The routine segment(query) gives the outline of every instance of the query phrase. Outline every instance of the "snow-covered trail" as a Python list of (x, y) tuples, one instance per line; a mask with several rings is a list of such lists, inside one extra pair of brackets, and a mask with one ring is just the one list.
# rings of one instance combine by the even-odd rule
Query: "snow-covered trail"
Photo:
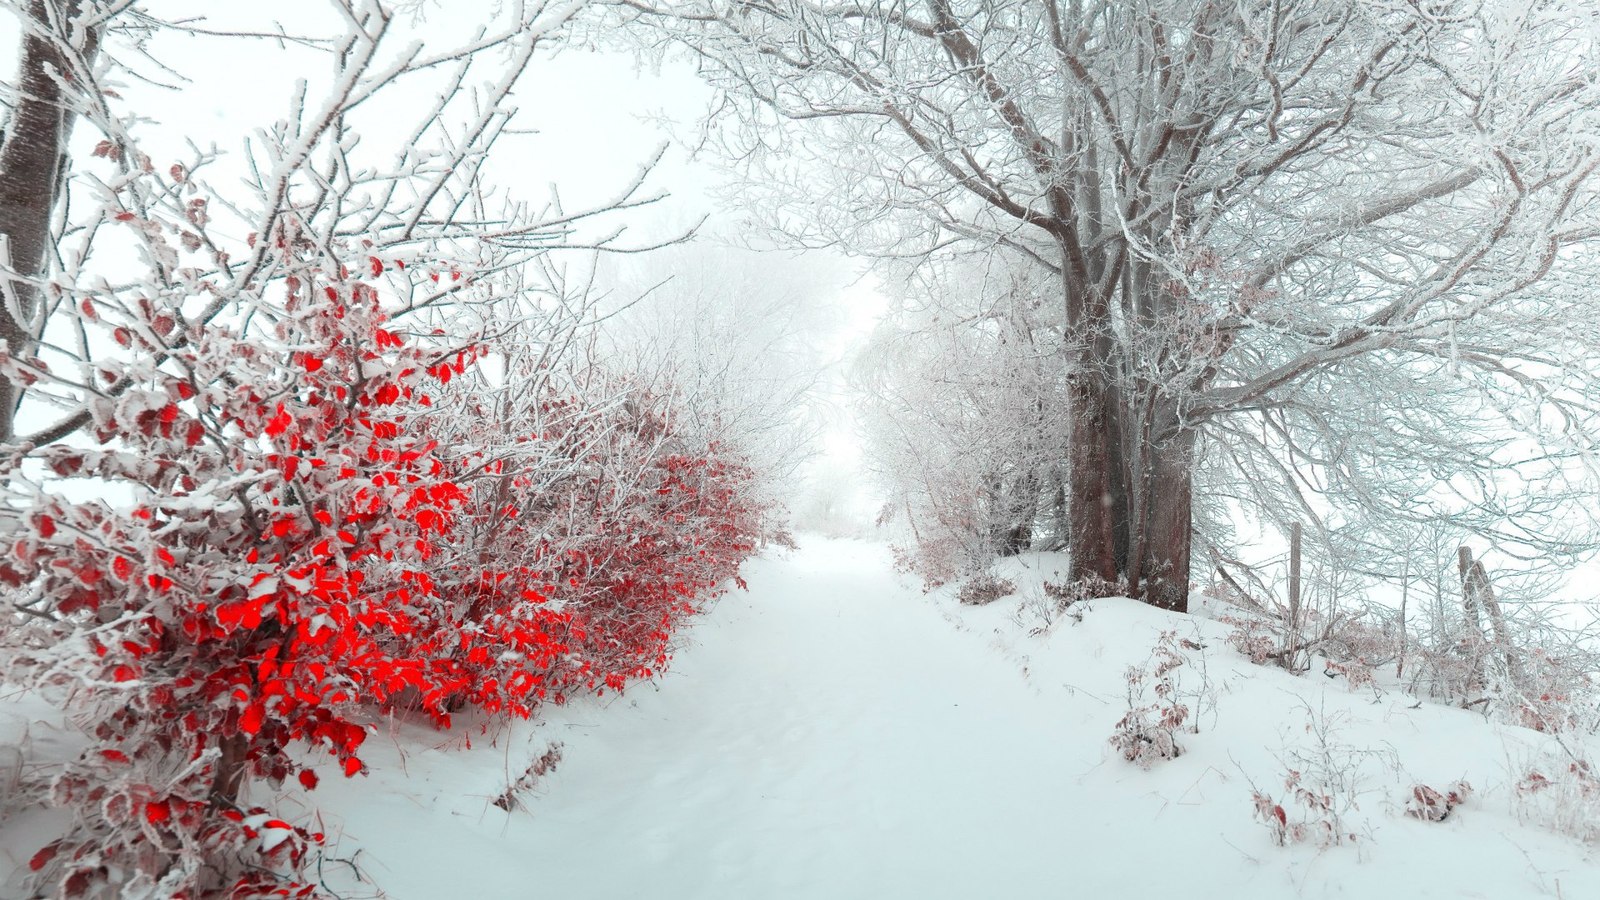
[(592, 896), (630, 896), (650, 884), (661, 897), (836, 897), (1025, 896), (1038, 886), (1042, 870), (1061, 875), (1067, 825), (1085, 811), (1052, 808), (1070, 789), (1070, 773), (1060, 765), (1064, 725), (999, 656), (973, 652), (972, 641), (894, 581), (881, 549), (834, 543), (785, 563), (759, 563), (750, 574), (750, 592), (729, 598), (659, 693), (639, 700), (640, 714), (570, 745), (570, 763), (535, 811), (553, 858), (582, 852), (590, 842), (601, 841), (615, 849), (614, 866), (568, 886)]
[[(471, 881), (475, 897), (730, 898), (1027, 897), (1058, 883), (1065, 897), (1093, 887), (1072, 862), (1087, 839), (1101, 852), (1137, 857), (1142, 829), (1103, 804), (1087, 805), (1076, 777), (1100, 762), (1102, 736), (1072, 735), (1070, 725), (1002, 656), (990, 653), (892, 575), (884, 547), (833, 541), (811, 544), (788, 559), (754, 561), (747, 569), (749, 591), (730, 594), (696, 629), (661, 685), (638, 687), (603, 711), (556, 711), (544, 734), (564, 743), (564, 760), (529, 800), (530, 810), (509, 817), (490, 807), (476, 824), (489, 844), (473, 847)], [(376, 855), (357, 856), (390, 895), (405, 900), (458, 895), (462, 874), (429, 828), (395, 829), (400, 818), (414, 819), (429, 797), (396, 795), (344, 804), (347, 836), (385, 834)], [(452, 806), (455, 788), (441, 783), (427, 793)], [(400, 861), (429, 857), (437, 863), (422, 871)]]
[[(1116, 758), (1105, 741), (1122, 710), (1121, 672), (1144, 658), (1158, 630), (1177, 627), (1216, 646), (1219, 627), (1123, 601), (1099, 603), (1083, 623), (1021, 646), (1000, 636), (1016, 631), (998, 602), (952, 622), (941, 606), (895, 576), (882, 546), (814, 539), (794, 553), (748, 565), (749, 591), (730, 594), (693, 628), (667, 676), (608, 702), (547, 710), (544, 721), (461, 749), (462, 738), (404, 726), (368, 741), (369, 779), (326, 779), (314, 798), (342, 838), (337, 846), (396, 900), (536, 898), (818, 898), (1071, 898), (1116, 895), (1258, 898), (1301, 897), (1600, 897), (1600, 867), (1586, 851), (1555, 835), (1522, 826), (1487, 803), (1441, 825), (1405, 819), (1397, 808), (1413, 779), (1492, 778), (1512, 745), (1469, 713), (1359, 695), (1324, 679), (1301, 679), (1251, 666), (1224, 648), (1209, 650), (1217, 711), (1201, 734), (1184, 738), (1192, 752), (1147, 773)], [(1277, 848), (1251, 817), (1247, 773), (1270, 791), (1277, 789), (1284, 742), (1301, 742), (1313, 705), (1355, 749), (1400, 753), (1413, 774), (1371, 767), (1362, 796), (1363, 838), (1349, 846)], [(563, 762), (523, 798), (527, 808), (506, 814), (491, 803), (548, 742), (563, 742)]]

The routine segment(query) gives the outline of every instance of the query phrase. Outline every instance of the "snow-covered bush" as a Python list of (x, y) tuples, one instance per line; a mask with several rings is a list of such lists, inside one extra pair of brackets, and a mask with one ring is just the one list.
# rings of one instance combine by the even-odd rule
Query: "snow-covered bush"
[(1370, 774), (1368, 766), (1385, 756), (1377, 751), (1350, 746), (1337, 739), (1341, 720), (1306, 707), (1305, 733), (1312, 737), (1309, 746), (1291, 746), (1280, 755), (1282, 792), (1281, 800), (1251, 782), (1251, 801), (1255, 818), (1267, 828), (1277, 846), (1305, 843), (1325, 848), (1356, 841), (1361, 837), (1350, 825), (1348, 816), (1358, 808), (1358, 799), (1365, 791)]
[(1472, 793), (1471, 785), (1463, 779), (1441, 791), (1425, 784), (1414, 785), (1404, 813), (1410, 817), (1432, 822), (1441, 822), (1446, 820), (1457, 807), (1461, 806)]
[(1180, 695), (1180, 676), (1174, 673), (1187, 662), (1178, 649), (1179, 641), (1175, 631), (1163, 631), (1143, 667), (1130, 666), (1125, 672), (1127, 710), (1115, 725), (1109, 741), (1125, 760), (1147, 769), (1157, 761), (1175, 759), (1185, 751), (1176, 737), (1189, 720), (1191, 711)]
[(1224, 615), (1218, 620), (1232, 626), (1224, 641), (1255, 665), (1265, 665), (1279, 656), (1278, 635), (1281, 629), (1264, 617), (1251, 615)]
[(1586, 759), (1551, 755), (1528, 764), (1513, 788), (1513, 810), (1520, 821), (1535, 823), (1583, 842), (1600, 843), (1600, 776)]
[(95, 449), (53, 444), (31, 454), (59, 479), (83, 480), (137, 498), (131, 509), (102, 501), (69, 502), (20, 458), (10, 462), (0, 533), (13, 552), (0, 577), (19, 615), (3, 636), (8, 676), (65, 699), (71, 716), (96, 743), (55, 779), (50, 798), (76, 813), (72, 829), (34, 857), (33, 866), (58, 894), (200, 894), (223, 889), (238, 897), (300, 889), (306, 842), (292, 829), (250, 823), (269, 814), (242, 801), (245, 781), (317, 783), (316, 758), (290, 754), (294, 745), (323, 750), (345, 774), (359, 773), (365, 728), (351, 716), (361, 702), (382, 702), (409, 687), (436, 713), (461, 680), (458, 672), (391, 653), (394, 639), (416, 628), (413, 602), (433, 592), (427, 572), (439, 535), (447, 532), (467, 492), (409, 421), (427, 409), (429, 385), (471, 364), (474, 348), (427, 349), (387, 329), (372, 286), (303, 261), (299, 236), (287, 221), (274, 240), (291, 275), (270, 326), (250, 330), (220, 322), (183, 328), (153, 307), (103, 310), (85, 301), (85, 317), (108, 321), (129, 356), (99, 363), (104, 383), (128, 386), (91, 404)]
[(558, 741), (549, 745), (543, 753), (533, 759), (523, 773), (510, 783), (502, 794), (494, 800), (494, 805), (508, 812), (524, 807), (521, 795), (535, 788), (543, 777), (554, 771), (561, 760), (563, 745)]
[(651, 676), (668, 662), (670, 635), (685, 616), (737, 577), (738, 566), (756, 547), (763, 524), (763, 507), (751, 493), (753, 474), (736, 452), (678, 430), (670, 411), (677, 398), (669, 391), (651, 391), (626, 379), (591, 373), (560, 390), (549, 372), (533, 365), (513, 374), (497, 392), (474, 384), (458, 394), (470, 415), (434, 418), (423, 426), (444, 445), (470, 448), (455, 456), (455, 466), (478, 473), (451, 538), (450, 563), (435, 575), (446, 586), (420, 615), (425, 624), (405, 638), (405, 656), (468, 664), (463, 698), (480, 707), (524, 716), (545, 699), (560, 701), (577, 691), (617, 690), (632, 679)]
[[(505, 431), (456, 443), (478, 411), (447, 385), (464, 381), (484, 347), (417, 341), (390, 327), (371, 284), (317, 264), (290, 225), (278, 236), (289, 291), (264, 328), (218, 322), (184, 328), (152, 309), (84, 309), (130, 350), (127, 360), (101, 362), (104, 381), (130, 386), (92, 405), (95, 448), (52, 444), (10, 461), (0, 534), (11, 551), (0, 578), (18, 613), (4, 634), (5, 669), (14, 679), (60, 698), (94, 745), (53, 780), (49, 799), (75, 814), (71, 828), (32, 859), (42, 885), (63, 896), (277, 895), (310, 890), (300, 870), (318, 839), (247, 800), (249, 783), (317, 785), (320, 750), (344, 776), (361, 773), (366, 707), (410, 704), (445, 726), (461, 704), (527, 716), (542, 700), (581, 690), (617, 689), (665, 663), (669, 636), (683, 616), (730, 577), (753, 548), (760, 515), (741, 488), (748, 476), (736, 454), (675, 438), (661, 401), (625, 385), (598, 395), (533, 394), (531, 402), (577, 426), (501, 417)], [(110, 487), (138, 498), (134, 506), (67, 501), (55, 487), (63, 479)]]
[(957, 591), (957, 600), (964, 605), (985, 605), (1015, 593), (1017, 589), (1015, 583), (1008, 579), (991, 573), (981, 573), (965, 580)]

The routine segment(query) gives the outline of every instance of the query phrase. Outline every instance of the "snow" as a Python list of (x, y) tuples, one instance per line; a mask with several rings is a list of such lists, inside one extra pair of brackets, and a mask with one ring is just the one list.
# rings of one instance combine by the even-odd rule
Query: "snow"
[[(755, 560), (746, 569), (749, 590), (726, 596), (693, 628), (668, 674), (619, 698), (548, 709), (541, 722), (504, 728), (475, 723), (446, 734), (403, 722), (383, 722), (363, 753), (373, 774), (347, 782), (328, 769), (312, 800), (334, 845), (322, 871), (344, 897), (372, 896), (374, 883), (396, 900), (453, 897), (871, 898), (1167, 896), (1244, 898), (1319, 897), (1600, 897), (1596, 848), (1515, 817), (1511, 785), (1549, 745), (1539, 734), (1388, 691), (1350, 691), (1341, 681), (1253, 666), (1223, 643), (1226, 626), (1121, 600), (1094, 601), (1078, 622), (1069, 617), (1036, 634), (1026, 603), (1060, 560), (1036, 556), (1008, 564), (1022, 595), (977, 608), (956, 606), (951, 588), (928, 594), (893, 573), (882, 545), (811, 537), (795, 552)], [(1160, 632), (1169, 629), (1201, 646), (1177, 672), (1180, 694), (1198, 711), (1199, 733), (1179, 735), (1187, 753), (1146, 770), (1123, 761), (1106, 741), (1126, 707), (1124, 671), (1145, 661)], [(1267, 827), (1252, 818), (1251, 783), (1282, 801), (1285, 761), (1319, 754), (1318, 729), (1355, 805), (1343, 822), (1357, 840), (1334, 847), (1275, 846)], [(1402, 815), (1413, 783), (1444, 789), (1464, 777), (1477, 792), (1440, 824)], [(562, 761), (505, 811), (494, 804), (556, 741)], [(28, 814), (0, 823), (0, 867), (17, 866), (36, 845), (15, 831)], [(0, 896), (15, 896), (17, 874), (0, 871)]]

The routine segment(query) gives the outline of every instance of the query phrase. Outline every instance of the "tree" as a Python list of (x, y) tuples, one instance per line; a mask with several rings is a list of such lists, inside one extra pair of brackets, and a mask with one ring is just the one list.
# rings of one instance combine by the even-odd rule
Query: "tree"
[[(1157, 605), (1180, 610), (1187, 604), (1196, 466), (1208, 455), (1229, 456), (1231, 436), (1266, 431), (1264, 462), (1287, 474), (1285, 491), (1304, 493), (1303, 477), (1351, 462), (1325, 453), (1330, 436), (1349, 448), (1359, 437), (1336, 407), (1349, 404), (1398, 427), (1383, 437), (1412, 473), (1433, 470), (1449, 485), (1454, 463), (1506, 462), (1507, 428), (1478, 413), (1508, 406), (1521, 410), (1510, 431), (1542, 448), (1525, 479), (1585, 477), (1572, 463), (1593, 444), (1589, 410), (1597, 354), (1582, 274), (1595, 231), (1595, 10), (1562, 0), (1517, 5), (1293, 0), (1265, 2), (1024, 0), (625, 2), (635, 21), (692, 50), (728, 101), (717, 110), (747, 127), (726, 141), (756, 165), (772, 159), (774, 125), (794, 120), (844, 178), (773, 195), (787, 228), (801, 240), (846, 242), (861, 252), (908, 256), (963, 241), (1029, 260), (1053, 277), (1064, 320), (1069, 539), (1074, 577), (1115, 583)], [(1451, 432), (1479, 439), (1472, 453), (1443, 448), (1382, 393), (1394, 379), (1429, 378), (1474, 401)], [(1539, 523), (1527, 518), (1509, 527), (1539, 543)], [(789, 210), (820, 205), (800, 226)]]

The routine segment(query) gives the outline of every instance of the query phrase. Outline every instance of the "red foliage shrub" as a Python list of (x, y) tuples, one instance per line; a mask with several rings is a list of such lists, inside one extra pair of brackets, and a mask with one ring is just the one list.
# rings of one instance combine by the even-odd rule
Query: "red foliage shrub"
[(1586, 759), (1552, 755), (1528, 767), (1526, 774), (1513, 786), (1513, 808), (1520, 819), (1532, 821), (1581, 841), (1600, 844), (1600, 776)]
[(56, 644), (14, 643), (13, 670), (38, 684), (76, 688), (79, 720), (98, 744), (54, 782), (53, 798), (79, 813), (74, 830), (35, 857), (35, 867), (66, 897), (94, 893), (103, 881), (191, 896), (225, 889), (239, 897), (304, 888), (292, 874), (305, 857), (307, 838), (291, 829), (249, 824), (267, 812), (238, 806), (245, 778), (315, 785), (316, 774), (287, 753), (293, 743), (325, 749), (347, 776), (359, 772), (366, 729), (350, 716), (360, 702), (381, 702), (409, 688), (437, 714), (464, 679), (454, 668), (392, 654), (395, 639), (415, 630), (414, 602), (433, 593), (429, 561), (468, 492), (450, 476), (431, 443), (411, 436), (406, 420), (429, 404), (425, 387), (472, 363), (470, 348), (444, 355), (414, 347), (384, 328), (374, 289), (358, 281), (290, 278), (282, 316), (269, 333), (246, 335), (221, 324), (178, 333), (170, 315), (136, 317), (118, 329), (138, 357), (105, 366), (107, 382), (130, 377), (136, 386), (92, 408), (99, 450), (48, 447), (38, 455), (60, 476), (124, 485), (142, 499), (132, 510), (101, 503), (70, 503), (39, 489), (30, 514), (5, 524), (13, 559), (0, 575), (9, 590), (24, 594)]
[(182, 329), (172, 316), (140, 309), (115, 329), (132, 360), (104, 364), (107, 384), (129, 378), (134, 386), (93, 406), (96, 449), (50, 446), (35, 454), (59, 476), (125, 486), (140, 498), (130, 510), (102, 502), (71, 503), (13, 471), (0, 530), (10, 550), (0, 583), (34, 622), (7, 634), (7, 671), (32, 684), (72, 694), (72, 712), (96, 744), (53, 781), (52, 799), (77, 814), (72, 829), (33, 858), (40, 883), (55, 895), (279, 896), (311, 893), (300, 869), (319, 839), (241, 800), (245, 782), (316, 784), (319, 776), (291, 747), (321, 748), (346, 777), (362, 772), (363, 708), (406, 701), (445, 726), (461, 704), (527, 716), (540, 701), (579, 689), (614, 690), (663, 666), (672, 630), (751, 553), (760, 518), (742, 490), (749, 474), (735, 456), (678, 439), (657, 402), (638, 389), (617, 392), (631, 401), (586, 408), (584, 398), (543, 395), (539, 403), (566, 406), (583, 428), (510, 430), (499, 444), (439, 445), (446, 385), (472, 371), (476, 347), (429, 348), (387, 329), (373, 288), (303, 266), (265, 330), (220, 324)]
[(1267, 619), (1255, 616), (1241, 616), (1223, 615), (1218, 620), (1233, 627), (1225, 639), (1228, 645), (1257, 665), (1264, 665), (1273, 660), (1279, 649), (1281, 628)]
[(755, 550), (761, 513), (747, 492), (754, 473), (715, 443), (699, 446), (677, 432), (664, 412), (665, 400), (626, 382), (608, 378), (588, 385), (590, 400), (556, 392), (540, 378), (535, 389), (517, 390), (518, 405), (491, 416), (470, 415), (431, 422), (445, 444), (478, 448), (458, 459), (457, 466), (484, 472), (460, 511), (449, 563), (438, 567), (437, 577), (447, 584), (418, 609), (424, 625), (402, 638), (401, 655), (456, 665), (465, 681), (458, 702), (526, 717), (543, 700), (562, 701), (576, 692), (618, 690), (633, 679), (653, 677), (668, 661), (670, 637), (683, 619), (730, 580), (740, 584), (737, 567)]

